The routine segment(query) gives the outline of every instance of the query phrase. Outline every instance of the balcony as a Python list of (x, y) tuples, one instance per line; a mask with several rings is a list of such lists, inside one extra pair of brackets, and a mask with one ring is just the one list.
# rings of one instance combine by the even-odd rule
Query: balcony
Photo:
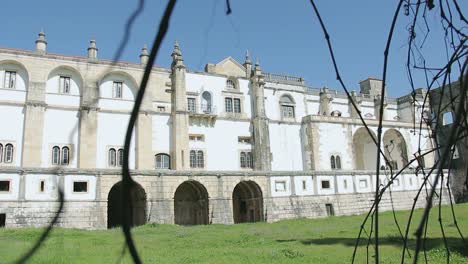
[(213, 125), (215, 121), (217, 116), (216, 106), (215, 106), (211, 104), (201, 104), (199, 105), (194, 105), (190, 106), (190, 105), (187, 106), (187, 110), (189, 113), (190, 121), (199, 123), (202, 122), (207, 121)]

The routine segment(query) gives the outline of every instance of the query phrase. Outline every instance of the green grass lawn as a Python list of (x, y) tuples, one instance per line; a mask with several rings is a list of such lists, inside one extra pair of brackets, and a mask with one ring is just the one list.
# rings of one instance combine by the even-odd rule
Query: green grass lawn
[[(216, 225), (185, 227), (180, 226), (151, 224), (133, 229), (133, 234), (140, 255), (145, 263), (350, 263), (356, 237), (364, 215), (357, 216), (335, 217), (320, 219), (299, 219), (282, 221), (275, 223), (264, 223), (229, 225)], [(38, 252), (29, 263), (119, 263), (119, 258), (124, 242), (120, 229), (95, 231), (56, 228)], [(32, 245), (41, 233), (42, 229), (0, 229), (0, 263), (12, 262)], [(400, 263), (402, 242), (390, 211), (380, 215), (381, 253), (381, 263)], [(468, 263), (468, 245), (464, 245), (453, 224), (449, 206), (442, 207), (443, 223), (451, 252), (451, 263)], [(428, 241), (426, 245), (429, 263), (444, 263), (446, 255), (439, 224), (437, 220), (438, 207), (432, 209), (427, 233)], [(468, 204), (455, 205), (459, 225), (464, 235), (468, 237)], [(357, 263), (366, 263), (366, 240), (362, 240), (358, 253)], [(402, 228), (406, 227), (409, 211), (398, 211), (397, 216)], [(127, 252), (121, 263), (132, 263)], [(419, 221), (422, 211), (418, 210), (415, 214), (415, 219)], [(373, 247), (369, 246), (369, 255), (373, 256)], [(413, 236), (409, 247), (414, 248)], [(415, 230), (416, 222), (410, 226)]]

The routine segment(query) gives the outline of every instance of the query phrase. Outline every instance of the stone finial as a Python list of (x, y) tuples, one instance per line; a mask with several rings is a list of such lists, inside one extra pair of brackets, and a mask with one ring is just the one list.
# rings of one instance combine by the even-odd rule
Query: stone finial
[(36, 52), (40, 53), (41, 54), (45, 54), (46, 52), (47, 42), (45, 38), (45, 33), (41, 30), (36, 41), (35, 40), (36, 48)]
[(245, 64), (251, 64), (251, 62), (249, 52), (250, 51), (246, 50), (245, 59), (244, 65)]
[(175, 42), (173, 51), (171, 55), (173, 59), (172, 66), (179, 67), (185, 67), (183, 61), (182, 53), (181, 52), (178, 41), (176, 40)]
[(95, 60), (97, 59), (97, 54), (98, 50), (96, 46), (96, 42), (94, 38), (90, 40), (90, 43), (88, 49), (88, 59)]
[(140, 61), (141, 65), (146, 65), (148, 63), (149, 55), (147, 48), (147, 47), (146, 43), (143, 48), (142, 47), (140, 55), (139, 58), (140, 56)]
[(245, 61), (243, 65), (245, 67), (246, 77), (246, 78), (250, 78), (252, 73), (252, 66), (250, 58), (249, 52), (250, 51), (246, 50), (245, 59)]
[(328, 88), (324, 86), (324, 87), (320, 89), (320, 93), (319, 94), (320, 98), (319, 113), (321, 115), (329, 115), (330, 113), (331, 105), (331, 101), (333, 101), (333, 97)]
[(256, 60), (255, 67), (255, 75), (259, 76), (262, 75), (262, 71), (258, 57)]

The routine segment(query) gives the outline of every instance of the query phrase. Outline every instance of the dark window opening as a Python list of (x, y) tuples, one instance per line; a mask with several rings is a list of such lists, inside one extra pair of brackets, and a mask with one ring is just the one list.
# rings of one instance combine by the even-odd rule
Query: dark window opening
[(10, 190), (10, 181), (0, 181), (0, 192), (9, 192)]
[(87, 192), (88, 187), (88, 183), (86, 182), (73, 182), (73, 192)]
[(330, 187), (330, 181), (326, 180), (328, 181), (321, 181), (321, 185), (322, 189), (329, 189)]
[(45, 181), (43, 180), (41, 181), (40, 182), (40, 192), (44, 192), (45, 188)]
[(2, 213), (1, 215), (0, 213), (0, 228), (5, 227), (6, 223), (6, 214)]
[(332, 204), (325, 204), (327, 215), (328, 216), (332, 216), (334, 215), (334, 211), (333, 206)]

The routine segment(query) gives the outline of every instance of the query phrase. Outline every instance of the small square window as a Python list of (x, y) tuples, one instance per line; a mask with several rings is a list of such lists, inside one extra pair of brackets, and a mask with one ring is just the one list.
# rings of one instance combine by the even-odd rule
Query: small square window
[(362, 188), (366, 188), (368, 187), (368, 183), (367, 180), (363, 179), (359, 181), (359, 187)]
[(324, 189), (329, 189), (330, 187), (330, 181), (326, 180), (322, 180), (321, 183), (321, 188)]
[(10, 181), (8, 180), (3, 180), (1, 181), (0, 182), (0, 192), (9, 192), (10, 190)]
[(78, 193), (86, 193), (88, 190), (88, 182), (84, 181), (75, 181), (77, 182), (73, 182), (73, 192)]
[(240, 136), (239, 138), (238, 136), (238, 142), (240, 143), (247, 144), (251, 144), (252, 142), (252, 138), (250, 137), (244, 137)]
[(284, 181), (279, 181), (275, 182), (275, 191), (278, 192), (282, 192), (286, 191), (286, 182)]
[(166, 107), (164, 106), (158, 106), (157, 108), (158, 112), (166, 112)]

